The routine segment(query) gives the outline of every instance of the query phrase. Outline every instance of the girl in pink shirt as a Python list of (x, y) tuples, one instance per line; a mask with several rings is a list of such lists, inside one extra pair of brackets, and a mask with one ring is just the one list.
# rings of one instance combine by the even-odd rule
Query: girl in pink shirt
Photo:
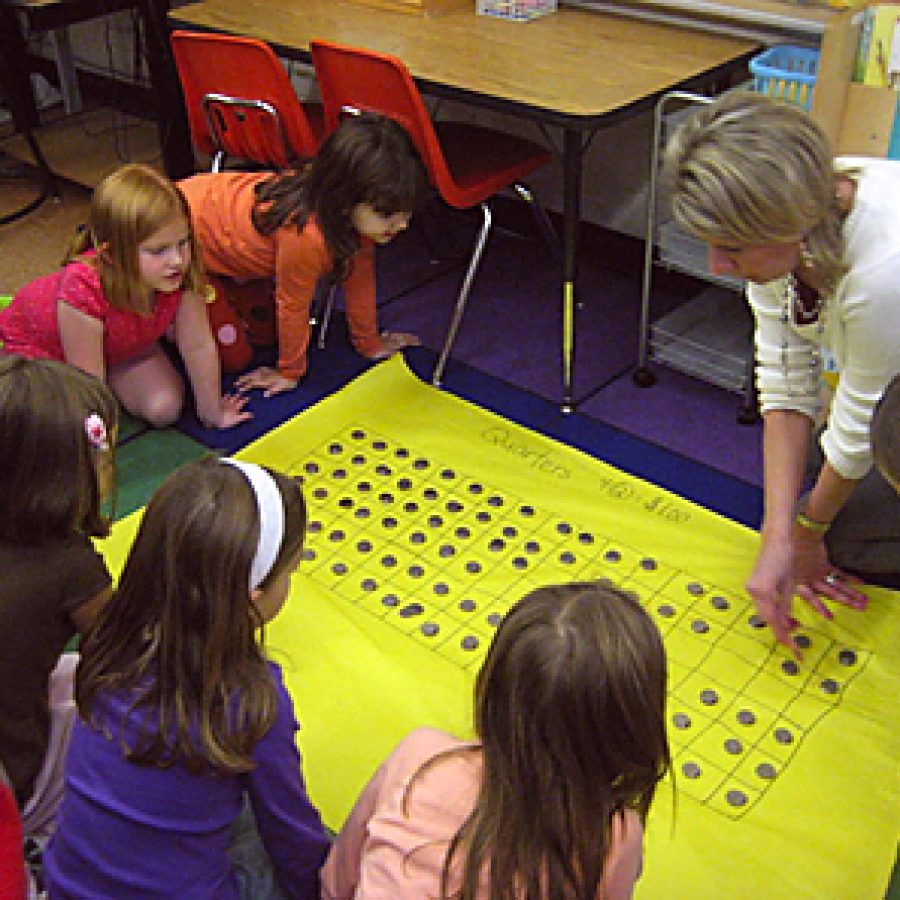
[(597, 581), (539, 588), (515, 604), (501, 624), (475, 683), (476, 742), (465, 742), (433, 729), (419, 728), (400, 743), (364, 789), (334, 845), (321, 875), (324, 900), (421, 900), (424, 896), (444, 900), (622, 900), (630, 897), (641, 868), (643, 825), (657, 785), (671, 766), (664, 719), (666, 664), (660, 633), (634, 596)]
[[(205, 284), (185, 201), (177, 187), (153, 169), (130, 163), (105, 178), (93, 193), (89, 228), (70, 262), (62, 269), (24, 286), (0, 317), (0, 339), (5, 353), (66, 362), (105, 381), (127, 411), (157, 427), (170, 426), (180, 415), (184, 401), (184, 383), (159, 341), (170, 336), (182, 358), (192, 390), (198, 417), (207, 427), (228, 428), (249, 418), (243, 397), (222, 395), (219, 359), (206, 310)], [(91, 243), (95, 252), (81, 255)]]

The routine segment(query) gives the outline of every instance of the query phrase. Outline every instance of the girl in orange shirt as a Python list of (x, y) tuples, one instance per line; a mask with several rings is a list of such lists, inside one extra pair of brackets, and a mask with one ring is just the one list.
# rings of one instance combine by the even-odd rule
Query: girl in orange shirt
[[(196, 175), (179, 183), (188, 201), (208, 274), (242, 281), (274, 278), (278, 357), (277, 368), (260, 367), (242, 376), (237, 382), (240, 389), (262, 388), (267, 397), (293, 388), (306, 372), (310, 331), (309, 314), (317, 283), (323, 276), (343, 285), (350, 337), (359, 354), (377, 360), (419, 342), (413, 334), (379, 332), (377, 328), (374, 264), (375, 244), (385, 244), (407, 227), (412, 213), (425, 195), (427, 180), (423, 165), (404, 129), (388, 117), (368, 113), (346, 118), (325, 142), (317, 157), (297, 171), (278, 173), (227, 172)], [(240, 285), (220, 280), (228, 299), (239, 308)], [(250, 309), (250, 317), (261, 311)]]

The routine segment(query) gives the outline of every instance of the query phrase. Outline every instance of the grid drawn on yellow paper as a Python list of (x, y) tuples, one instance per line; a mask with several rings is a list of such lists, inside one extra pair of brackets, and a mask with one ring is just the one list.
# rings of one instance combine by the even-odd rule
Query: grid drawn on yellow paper
[(741, 586), (754, 554), (755, 538), (748, 531), (685, 500), (419, 382), (398, 359), (375, 368), (340, 392), (248, 447), (240, 456), (302, 476), (311, 517), (306, 552), (286, 609), (267, 631), (269, 650), (282, 665), (302, 724), (301, 741), (311, 793), (331, 827), (339, 827), (358, 790), (397, 740), (422, 723), (469, 735), (471, 683), (494, 629), (511, 603), (537, 584), (605, 577), (636, 592), (661, 629), (669, 658), (669, 725), (676, 778), (662, 786), (647, 831), (645, 870), (637, 891), (638, 898), (881, 897), (890, 872), (898, 830), (896, 694), (900, 666), (888, 649), (900, 634), (900, 614), (890, 593), (875, 591), (869, 613), (842, 612), (832, 624), (801, 612), (804, 659), (799, 664), (773, 645), (769, 631), (761, 627)]

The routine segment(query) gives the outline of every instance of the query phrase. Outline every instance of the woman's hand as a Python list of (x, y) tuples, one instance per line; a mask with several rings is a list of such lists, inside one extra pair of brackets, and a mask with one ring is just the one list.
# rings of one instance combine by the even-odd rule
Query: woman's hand
[(794, 577), (796, 584), (795, 591), (803, 599), (820, 615), (829, 620), (833, 618), (833, 614), (824, 601), (829, 600), (847, 605), (855, 609), (865, 610), (868, 597), (853, 586), (860, 582), (831, 564), (823, 535), (795, 523), (793, 536), (794, 548)]
[(379, 349), (366, 357), (375, 360), (380, 360), (388, 358), (405, 347), (418, 346), (421, 344), (420, 340), (416, 335), (409, 333), (384, 331), (380, 334), (381, 344)]
[(226, 429), (236, 426), (253, 418), (253, 414), (245, 409), (247, 398), (238, 394), (229, 394), (221, 397), (218, 410), (208, 417), (201, 417), (201, 423), (207, 428)]
[(862, 611), (866, 608), (868, 597), (853, 586), (860, 581), (838, 569), (830, 563), (823, 535), (795, 524), (791, 541), (765, 541), (746, 587), (756, 605), (759, 614), (772, 628), (777, 641), (792, 650), (799, 659), (800, 654), (791, 634), (799, 626), (792, 614), (793, 594), (797, 594), (820, 615), (829, 620), (834, 616), (825, 601), (829, 599)]
[(762, 619), (771, 627), (778, 642), (792, 650), (795, 656), (801, 655), (791, 635), (798, 625), (792, 614), (792, 601), (794, 590), (793, 549), (789, 542), (777, 541), (764, 542), (746, 587)]
[(239, 377), (236, 381), (236, 387), (241, 391), (256, 389), (262, 389), (264, 398), (294, 389), (299, 381), (291, 379), (284, 376), (277, 370), (270, 367), (260, 367)]

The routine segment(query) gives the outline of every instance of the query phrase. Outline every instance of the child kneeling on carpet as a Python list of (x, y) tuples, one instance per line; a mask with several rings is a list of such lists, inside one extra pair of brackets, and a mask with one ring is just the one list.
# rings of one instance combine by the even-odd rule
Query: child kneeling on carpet
[(475, 743), (427, 727), (414, 731), (400, 743), (368, 783), (336, 840), (322, 876), (323, 898), (481, 900), (545, 900), (549, 898), (629, 898), (641, 868), (643, 824), (658, 783), (671, 765), (664, 720), (666, 664), (662, 641), (652, 621), (633, 596), (599, 582), (540, 587), (515, 604), (499, 627), (475, 684)]
[(84, 643), (77, 679), (78, 720), (74, 727), (66, 767), (66, 789), (56, 830), (44, 862), (51, 897), (79, 898), (151, 896), (189, 898), (318, 898), (318, 875), (330, 841), (307, 795), (295, 740), (296, 720), (278, 665), (266, 659), (260, 632), (283, 608), (301, 554), (307, 515), (300, 485), (291, 478), (256, 465), (227, 459), (208, 458), (188, 464), (169, 477), (150, 501), (112, 600)]
[(35, 863), (55, 824), (63, 786), (63, 761), (74, 714), (73, 683), (77, 654), (63, 652), (74, 636), (90, 627), (110, 594), (111, 577), (103, 560), (93, 548), (91, 538), (107, 535), (110, 523), (101, 510), (105, 498), (114, 493), (114, 446), (119, 407), (107, 386), (95, 378), (59, 362), (0, 355), (0, 538), (0, 767), (8, 774)]
[[(347, 117), (329, 137), (316, 157), (299, 170), (275, 174), (230, 172), (195, 175), (179, 183), (188, 201), (207, 270), (247, 323), (252, 343), (274, 343), (277, 331), (279, 354), (277, 368), (259, 367), (236, 382), (241, 389), (263, 388), (266, 397), (292, 389), (306, 372), (311, 306), (318, 281), (327, 276), (333, 284), (343, 283), (350, 336), (356, 350), (365, 357), (379, 360), (419, 341), (413, 334), (378, 332), (374, 264), (375, 244), (384, 245), (405, 228), (426, 193), (427, 179), (420, 159), (405, 129), (387, 117), (369, 113)], [(252, 279), (274, 279), (274, 332), (271, 326), (273, 309), (266, 308), (265, 291), (254, 290)], [(243, 286), (230, 279), (252, 280)]]
[(166, 335), (173, 339), (182, 359), (193, 391), (197, 415), (207, 427), (228, 428), (250, 418), (243, 397), (222, 395), (218, 354), (206, 310), (205, 285), (184, 198), (172, 183), (148, 166), (133, 164), (124, 166), (104, 179), (92, 195), (90, 226), (77, 241), (64, 268), (24, 286), (0, 315), (0, 338), (5, 353), (64, 361), (106, 381), (127, 411), (157, 427), (170, 426), (180, 416), (184, 400), (184, 383), (159, 341)]

